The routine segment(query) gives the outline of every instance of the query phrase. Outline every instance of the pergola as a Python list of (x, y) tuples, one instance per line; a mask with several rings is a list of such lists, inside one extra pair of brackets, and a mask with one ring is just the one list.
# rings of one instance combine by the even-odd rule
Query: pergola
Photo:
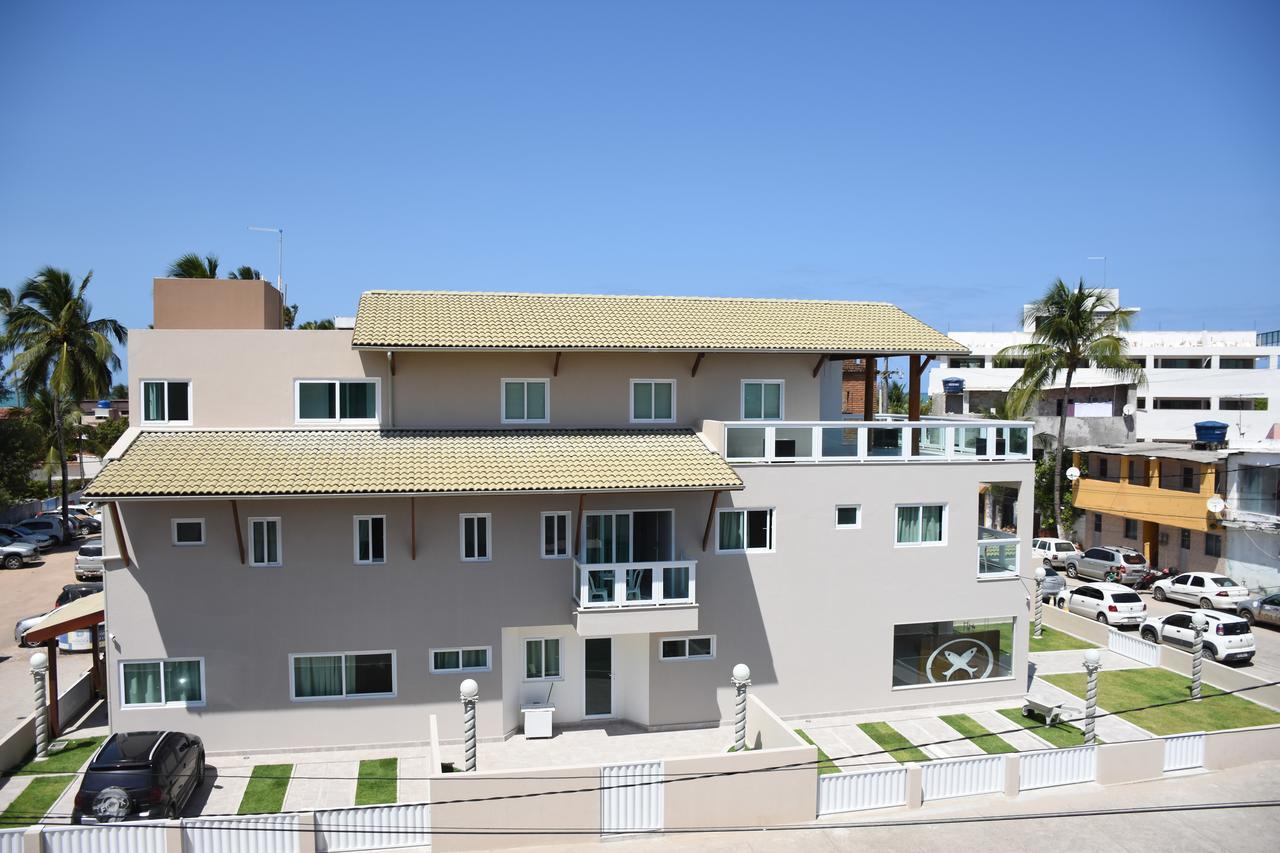
[(48, 697), (48, 727), (52, 737), (56, 737), (60, 734), (58, 701), (59, 697), (58, 674), (57, 668), (58, 636), (74, 631), (88, 629), (91, 634), (91, 652), (93, 656), (93, 684), (95, 695), (105, 695), (105, 663), (100, 657), (98, 652), (105, 607), (105, 593), (97, 592), (71, 602), (46, 614), (42, 620), (24, 632), (23, 638), (27, 643), (42, 644), (46, 647), (49, 660), (48, 675), (49, 682)]

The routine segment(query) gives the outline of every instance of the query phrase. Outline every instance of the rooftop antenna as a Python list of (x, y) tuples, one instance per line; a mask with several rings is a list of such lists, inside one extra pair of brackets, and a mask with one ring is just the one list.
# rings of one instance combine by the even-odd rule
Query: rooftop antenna
[(277, 289), (281, 291), (283, 303), (288, 304), (287, 292), (284, 287), (283, 282), (283, 229), (273, 227), (249, 226), (247, 230), (258, 232), (263, 232), (276, 233), (278, 236), (278, 264)]
[(1103, 283), (1104, 289), (1106, 289), (1108, 280), (1107, 271), (1107, 256), (1091, 256), (1086, 259), (1092, 261), (1102, 261), (1104, 269), (1104, 279)]

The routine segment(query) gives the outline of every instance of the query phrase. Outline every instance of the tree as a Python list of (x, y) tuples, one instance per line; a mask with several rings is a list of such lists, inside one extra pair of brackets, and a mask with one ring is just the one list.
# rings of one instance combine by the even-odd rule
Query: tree
[(286, 305), (282, 307), (282, 324), (285, 329), (293, 329), (296, 321), (298, 309), (298, 305), (294, 304), (292, 305)]
[[(900, 414), (905, 415), (909, 414), (909, 395), (907, 390), (898, 380), (890, 380), (887, 391), (888, 403), (887, 411), (891, 414)], [(922, 416), (930, 414), (932, 400), (926, 395), (922, 395), (920, 402), (920, 415)]]
[[(121, 365), (111, 342), (123, 344), (128, 336), (125, 327), (114, 319), (92, 319), (92, 306), (84, 296), (92, 277), (92, 271), (77, 284), (68, 272), (47, 266), (25, 282), (5, 316), (4, 344), (16, 353), (8, 372), (17, 378), (16, 387), (26, 400), (32, 401), (39, 392), (48, 390), (52, 402), (51, 424), (61, 423), (64, 415), (77, 400), (98, 397), (110, 386), (112, 371)], [(67, 525), (68, 474), (65, 430), (54, 429), (61, 472), (62, 510), (64, 529)]]
[(99, 457), (105, 455), (120, 437), (129, 427), (129, 422), (127, 418), (123, 417), (104, 421), (98, 424), (89, 431), (89, 439), (86, 443), (85, 447)]
[[(40, 438), (39, 453), (47, 478), (51, 478), (54, 471), (59, 466), (61, 449), (66, 447), (68, 443), (74, 444), (80, 432), (80, 413), (78, 409), (67, 406), (60, 406), (48, 388), (38, 388), (27, 400), (26, 419), (35, 428)], [(65, 481), (67, 472), (64, 466), (62, 473)]]
[[(1027, 306), (1024, 313), (1024, 323), (1034, 324), (1031, 342), (1003, 348), (996, 356), (996, 367), (1012, 366), (1015, 361), (1024, 361), (1023, 373), (1010, 389), (1008, 404), (1014, 411), (1025, 412), (1037, 397), (1064, 375), (1064, 403), (1059, 418), (1057, 440), (1053, 448), (1054, 470), (1060, 470), (1066, 428), (1067, 406), (1073, 379), (1078, 370), (1087, 365), (1130, 383), (1139, 384), (1145, 381), (1144, 370), (1128, 359), (1126, 342), (1122, 334), (1130, 328), (1134, 311), (1119, 308), (1105, 291), (1086, 288), (1082, 279), (1074, 289), (1057, 278), (1042, 298)], [(1053, 477), (1053, 515), (1059, 538), (1065, 538), (1062, 508), (1062, 477)]]
[(264, 280), (259, 270), (246, 265), (242, 265), (228, 275), (228, 278), (234, 280)]
[(32, 469), (45, 458), (42, 436), (25, 411), (16, 409), (8, 416), (0, 420), (0, 509), (29, 498), (33, 493)]
[(120, 383), (116, 383), (111, 386), (108, 393), (108, 398), (114, 400), (126, 399), (128, 396), (128, 389), (127, 385)]
[(301, 324), (298, 328), (301, 330), (331, 330), (335, 329), (335, 323), (333, 319), (326, 318), (318, 321), (307, 321)]
[(197, 278), (210, 279), (217, 278), (218, 262), (218, 257), (212, 254), (202, 257), (195, 253), (186, 253), (181, 256), (170, 265), (168, 272), (169, 277), (176, 278)]

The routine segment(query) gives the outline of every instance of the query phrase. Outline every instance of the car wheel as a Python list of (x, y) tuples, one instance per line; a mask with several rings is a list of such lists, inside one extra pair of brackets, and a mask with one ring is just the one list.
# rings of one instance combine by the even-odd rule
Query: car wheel
[(1205, 643), (1204, 648), (1204, 655), (1213, 661), (1217, 663), (1219, 659), (1217, 649), (1213, 646)]
[(1166, 601), (1166, 593), (1162, 587), (1155, 587), (1153, 591), (1153, 598), (1157, 601), (1163, 602)]
[(1159, 644), (1159, 635), (1154, 631), (1150, 629), (1144, 629), (1141, 633), (1141, 637), (1148, 642), (1155, 644)]
[(1199, 606), (1203, 609), (1214, 609), (1212, 601), (1206, 597), (1202, 597), (1199, 601)]
[(1060, 609), (1065, 609), (1066, 605), (1066, 599), (1059, 597), (1056, 602), (1056, 606)]
[(22, 560), (20, 556), (12, 554), (4, 556), (3, 564), (6, 569), (19, 569), (22, 565)]
[(1256, 623), (1256, 618), (1252, 612), (1248, 610), (1242, 610), (1238, 615), (1245, 619), (1251, 629)]
[(1105, 624), (1109, 624), (1105, 612), (1099, 612), (1095, 617), (1098, 622)]
[(1074, 579), (1078, 579), (1078, 573), (1076, 564), (1072, 563), (1068, 563), (1066, 568), (1066, 572), (1069, 578)]
[(1045, 558), (1042, 563), (1044, 568), (1048, 569), (1052, 567), (1052, 563), (1050, 559)]

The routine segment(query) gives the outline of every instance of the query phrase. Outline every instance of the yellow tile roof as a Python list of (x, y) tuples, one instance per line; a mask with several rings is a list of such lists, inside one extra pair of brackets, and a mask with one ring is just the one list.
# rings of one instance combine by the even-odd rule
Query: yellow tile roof
[(154, 431), (141, 433), (120, 459), (108, 463), (86, 492), (88, 498), (345, 494), (407, 494), (616, 491), (700, 489), (740, 489), (743, 481), (689, 429), (584, 429), (580, 430), (465, 430), (453, 431), (391, 430)]
[(467, 349), (754, 351), (891, 354), (898, 353), (948, 354), (968, 352), (967, 348), (889, 303), (819, 300), (656, 296), (376, 290), (362, 293), (353, 334), (353, 347), (380, 348)]

